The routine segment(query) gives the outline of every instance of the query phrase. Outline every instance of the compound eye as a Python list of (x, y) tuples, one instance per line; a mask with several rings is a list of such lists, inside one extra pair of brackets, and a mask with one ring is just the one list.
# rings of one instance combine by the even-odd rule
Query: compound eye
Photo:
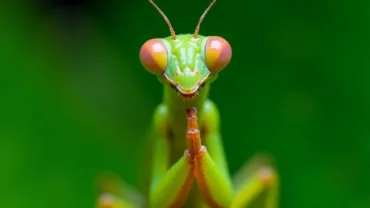
[(205, 61), (208, 68), (212, 73), (217, 73), (226, 67), (229, 63), (231, 59), (232, 54), (232, 50), (230, 45), (224, 38), (217, 36), (212, 36), (207, 39), (207, 40), (204, 51), (205, 51)]
[(140, 50), (140, 60), (144, 68), (151, 73), (152, 73), (156, 75), (160, 75), (161, 74), (166, 70), (168, 61), (168, 55), (167, 48), (164, 42), (160, 39), (152, 39), (147, 41), (143, 44), (143, 45)]

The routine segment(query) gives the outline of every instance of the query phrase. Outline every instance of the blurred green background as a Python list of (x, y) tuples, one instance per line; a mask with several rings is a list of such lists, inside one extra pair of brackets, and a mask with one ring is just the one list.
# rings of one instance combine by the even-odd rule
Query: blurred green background
[[(153, 7), (145, 0), (129, 1), (108, 0), (104, 1), (49, 1), (45, 0), (21, 1), (4, 0), (0, 4), (0, 156), (1, 160), (0, 183), (0, 207), (18, 208), (29, 207), (46, 208), (93, 207), (95, 193), (94, 180), (101, 171), (110, 170), (119, 174), (132, 186), (138, 186), (139, 163), (144, 150), (145, 138), (153, 110), (162, 99), (162, 87), (156, 78), (141, 67), (138, 57), (140, 46), (149, 38), (170, 36), (165, 23)], [(281, 176), (281, 208), (370, 207), (370, 11), (370, 1), (295, 0), (231, 1), (219, 0), (202, 23), (200, 33), (204, 35), (217, 35), (225, 37), (233, 47), (233, 58), (228, 68), (223, 71), (212, 87), (211, 96), (220, 108), (225, 149), (232, 173), (255, 153), (266, 152), (274, 156)], [(183, 1), (156, 0), (170, 19), (177, 33), (192, 33), (201, 14), (210, 1), (189, 0)]]

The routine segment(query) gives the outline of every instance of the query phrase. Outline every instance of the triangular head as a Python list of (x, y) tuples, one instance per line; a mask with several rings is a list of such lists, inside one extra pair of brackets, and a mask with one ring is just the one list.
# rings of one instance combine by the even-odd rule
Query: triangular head
[(208, 11), (214, 2), (212, 2), (202, 16), (197, 26), (194, 34), (176, 35), (172, 27), (167, 18), (159, 8), (152, 2), (151, 2), (164, 18), (169, 26), (171, 32), (171, 36), (164, 38), (157, 38), (146, 41), (141, 48), (140, 53), (140, 60), (144, 68), (148, 71), (159, 76), (160, 80), (165, 84), (169, 84), (185, 98), (194, 98), (197, 93), (205, 83), (215, 80), (219, 72), (227, 66), (231, 60), (232, 52), (231, 46), (224, 38), (217, 36), (204, 36), (198, 35), (200, 24)]

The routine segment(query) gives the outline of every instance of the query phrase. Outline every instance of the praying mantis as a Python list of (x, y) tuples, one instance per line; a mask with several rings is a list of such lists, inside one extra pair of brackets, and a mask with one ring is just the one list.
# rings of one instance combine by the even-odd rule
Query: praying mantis
[(150, 134), (152, 155), (148, 161), (151, 165), (148, 174), (150, 183), (145, 206), (128, 197), (121, 197), (112, 193), (103, 193), (98, 200), (98, 208), (150, 207), (156, 208), (179, 207), (217, 207), (233, 208), (250, 207), (250, 205), (258, 203), (259, 207), (272, 208), (278, 207), (278, 173), (269, 163), (268, 159), (262, 156), (255, 157), (245, 164), (233, 178), (230, 175), (222, 143), (220, 128), (220, 119), (218, 108), (208, 97), (211, 83), (215, 81), (219, 74), (230, 62), (232, 55), (231, 45), (224, 38), (217, 36), (205, 36), (199, 35), (200, 26), (205, 16), (217, 0), (212, 1), (202, 15), (193, 34), (177, 35), (167, 17), (153, 1), (149, 0), (168, 25), (171, 35), (166, 38), (160, 38), (150, 39), (142, 45), (139, 55), (142, 66), (149, 72), (157, 76), (164, 87), (163, 101), (155, 110)]

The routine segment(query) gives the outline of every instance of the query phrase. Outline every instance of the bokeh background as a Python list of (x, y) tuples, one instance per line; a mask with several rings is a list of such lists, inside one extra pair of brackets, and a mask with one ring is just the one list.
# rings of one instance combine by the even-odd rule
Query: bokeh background
[[(156, 78), (141, 67), (138, 57), (140, 46), (149, 38), (169, 36), (169, 32), (165, 23), (153, 7), (146, 0), (126, 1), (112, 0), (78, 1), (46, 0), (20, 1), (3, 0), (0, 4), (0, 199), (1, 207), (18, 208), (28, 207), (47, 208), (85, 208), (94, 207), (95, 193), (94, 180), (99, 173), (106, 170), (116, 172), (130, 185), (135, 187), (139, 184), (140, 158), (145, 149), (145, 135), (150, 123), (153, 110), (162, 99), (162, 87)], [(220, 108), (225, 149), (232, 173), (255, 153), (266, 152), (274, 156), (281, 178), (281, 208), (370, 207), (370, 21), (370, 1), (290, 0), (234, 1), (218, 0), (202, 24), (201, 34), (224, 36), (233, 47), (233, 58), (228, 68), (223, 71), (212, 87), (211, 96)], [(156, 0), (170, 19), (177, 33), (192, 33), (201, 14), (210, 1), (188, 0), (180, 1)]]

